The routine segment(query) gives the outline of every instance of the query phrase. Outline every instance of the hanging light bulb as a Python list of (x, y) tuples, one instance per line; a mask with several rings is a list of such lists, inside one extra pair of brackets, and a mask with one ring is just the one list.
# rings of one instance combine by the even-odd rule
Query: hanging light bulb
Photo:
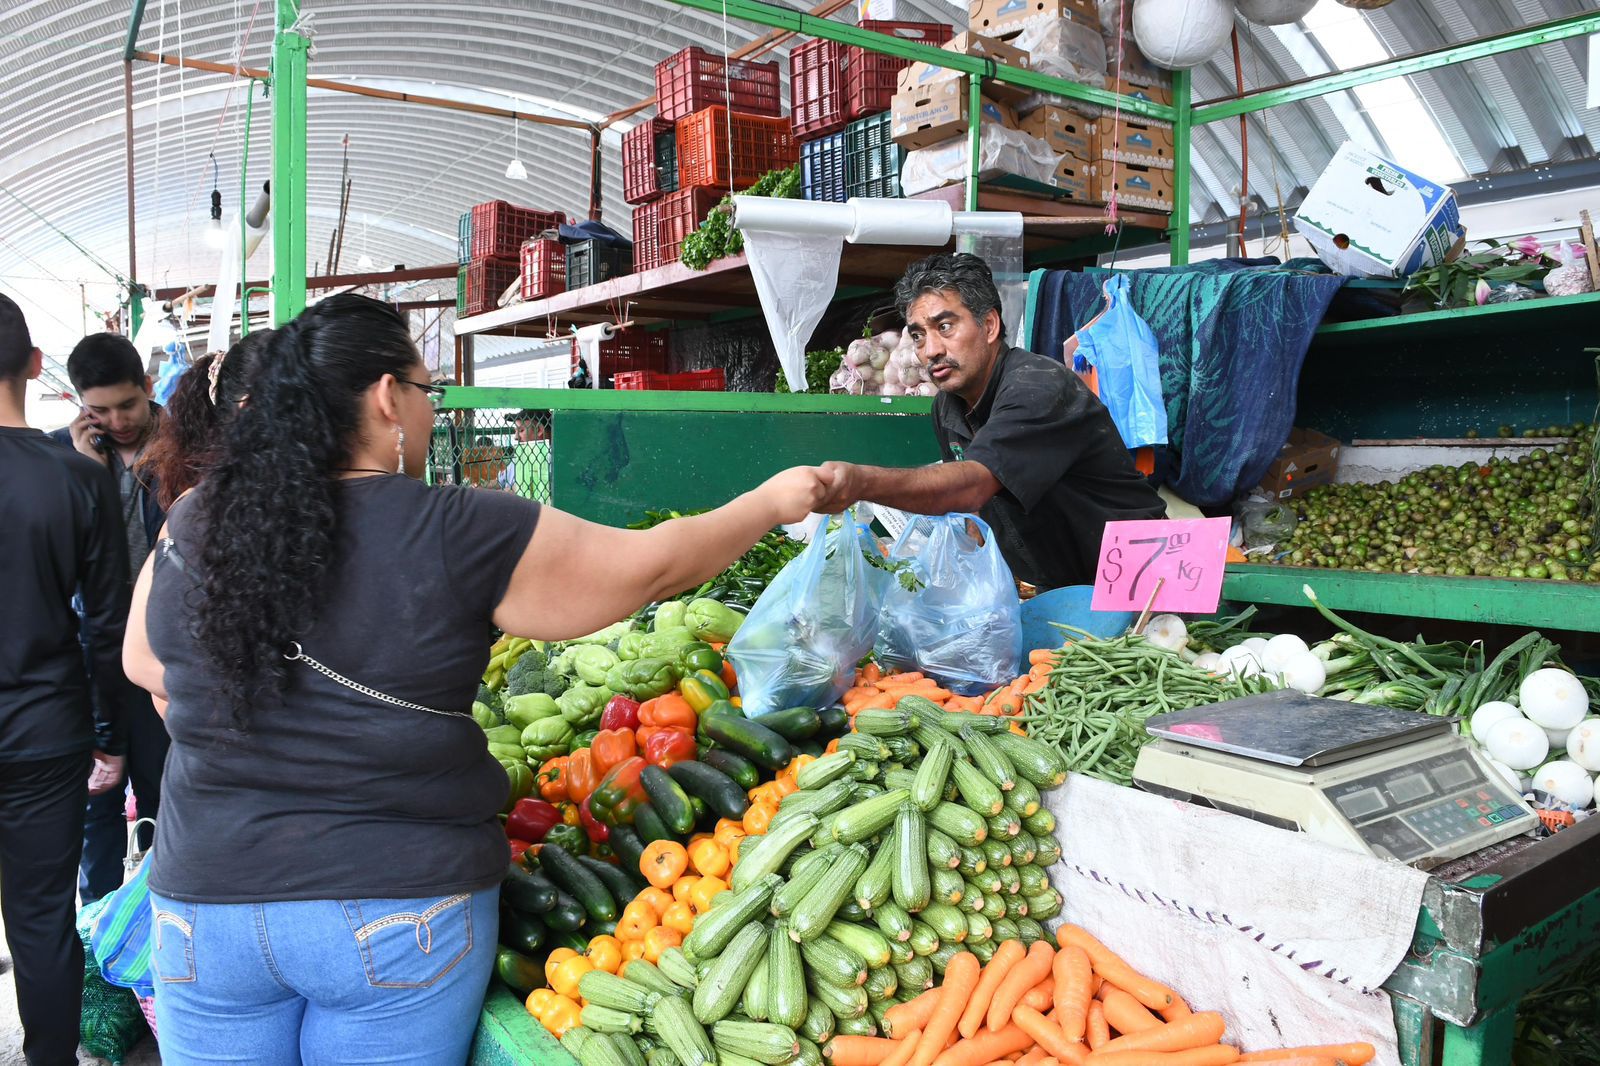
[(513, 117), (514, 145), (513, 156), (505, 171), (506, 178), (515, 181), (526, 180), (528, 175), (525, 167), (519, 157), (519, 121)]
[(362, 252), (357, 261), (356, 266), (358, 271), (363, 273), (372, 271), (376, 265), (367, 252), (367, 238), (370, 221), (370, 215), (363, 215)]
[(206, 245), (213, 248), (222, 248), (225, 240), (222, 224), (222, 197), (218, 183), (218, 167), (213, 153), (209, 156), (213, 167), (213, 186), (210, 203), (210, 219), (205, 234)]

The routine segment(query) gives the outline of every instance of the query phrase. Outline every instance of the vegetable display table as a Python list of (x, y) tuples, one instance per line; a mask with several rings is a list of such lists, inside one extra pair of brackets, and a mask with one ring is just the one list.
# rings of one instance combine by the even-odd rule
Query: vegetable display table
[(522, 1001), (512, 992), (495, 981), (485, 1003), (468, 1061), (470, 1066), (578, 1066), (577, 1061), (544, 1027), (527, 1012)]

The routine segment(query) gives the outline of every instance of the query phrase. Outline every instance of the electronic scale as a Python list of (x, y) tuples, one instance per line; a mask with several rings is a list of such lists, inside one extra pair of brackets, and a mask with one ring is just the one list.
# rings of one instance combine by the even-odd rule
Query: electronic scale
[(1531, 830), (1538, 817), (1468, 740), (1453, 733), (1450, 719), (1320, 698), (1292, 691), (1277, 691), (1149, 718), (1146, 727), (1154, 739), (1141, 750), (1133, 775), (1135, 785), (1155, 793), (1201, 804), (1307, 834), (1333, 845), (1428, 868)]

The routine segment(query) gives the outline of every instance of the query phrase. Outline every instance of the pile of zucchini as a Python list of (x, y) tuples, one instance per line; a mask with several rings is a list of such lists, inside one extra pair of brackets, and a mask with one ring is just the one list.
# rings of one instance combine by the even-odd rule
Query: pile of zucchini
[(836, 752), (805, 766), (765, 835), (743, 838), (728, 890), (716, 898), (681, 946), (664, 952), (657, 966), (630, 962), (623, 977), (584, 975), (582, 1023), (561, 1039), (585, 1066), (747, 1066), (751, 1063), (823, 1063), (822, 1047), (834, 1035), (876, 1035), (887, 1010), (931, 987), (952, 956), (966, 949), (986, 962), (1001, 942), (1042, 940), (1063, 902), (1044, 872), (1061, 854), (1053, 817), (1041, 804), (1041, 793), (1064, 782), (1067, 769), (1055, 749), (1009, 732), (1006, 720), (951, 711), (913, 695), (890, 709), (861, 711)]

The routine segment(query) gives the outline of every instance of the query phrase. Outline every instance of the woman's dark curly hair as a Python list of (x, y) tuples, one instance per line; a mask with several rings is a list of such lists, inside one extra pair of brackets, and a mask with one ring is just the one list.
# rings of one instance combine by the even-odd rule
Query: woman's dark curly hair
[(420, 360), (403, 317), (390, 304), (353, 294), (339, 294), (318, 303), (275, 332), (245, 381), (249, 399), (226, 426), (221, 452), (197, 499), (204, 531), (196, 641), (230, 695), (235, 722), (247, 727), (249, 707), (261, 697), (281, 694), (287, 675), (286, 649), (315, 622), (324, 575), (335, 565), (338, 535), (337, 474), (359, 441), (362, 394), (385, 374), (403, 377)]
[(140, 471), (156, 478), (158, 503), (163, 510), (169, 510), (178, 497), (199, 483), (218, 458), (223, 430), (248, 392), (245, 384), (248, 373), (269, 342), (272, 330), (251, 333), (229, 348), (216, 375), (214, 394), (212, 387), (212, 369), (219, 356), (214, 352), (202, 356), (180, 377), (176, 389), (164, 407), (158, 431), (140, 459)]

